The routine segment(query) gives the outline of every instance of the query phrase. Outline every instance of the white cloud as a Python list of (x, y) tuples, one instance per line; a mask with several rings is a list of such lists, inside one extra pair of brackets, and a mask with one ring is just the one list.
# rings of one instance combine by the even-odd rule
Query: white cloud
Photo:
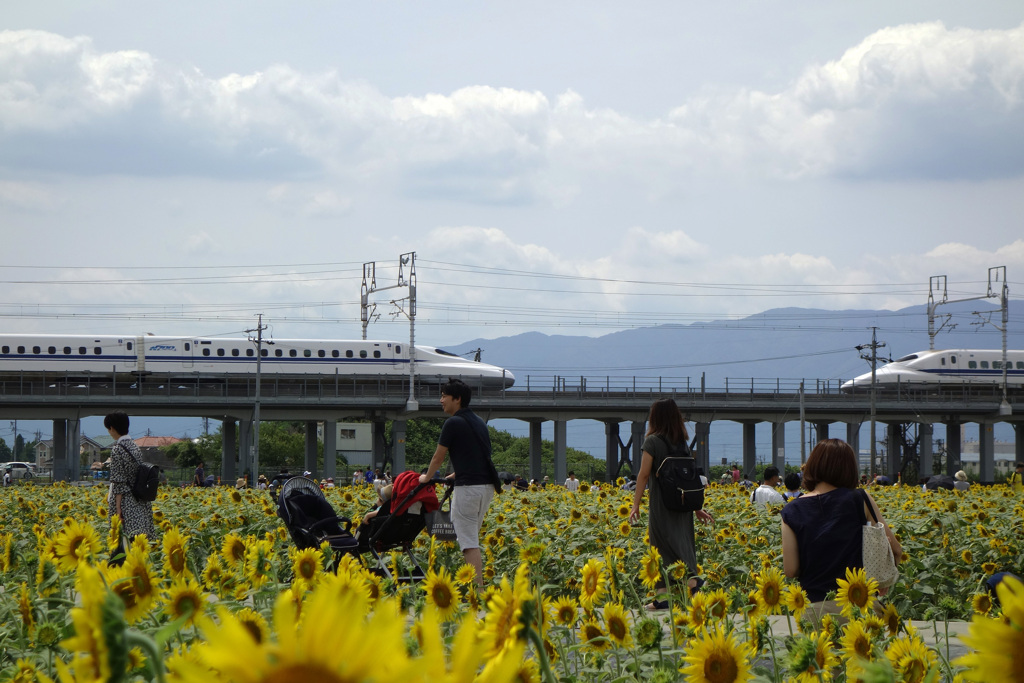
[(774, 93), (749, 90), (703, 94), (689, 99), (663, 119), (638, 120), (613, 110), (588, 108), (580, 94), (568, 90), (551, 101), (544, 93), (480, 85), (450, 92), (388, 98), (370, 84), (344, 79), (334, 72), (309, 74), (278, 64), (256, 73), (210, 78), (197, 71), (180, 70), (140, 51), (99, 52), (87, 37), (68, 38), (39, 31), (0, 31), (0, 148), (9, 163), (75, 172), (133, 172), (241, 177), (260, 175), (290, 182), (299, 175), (392, 185), (413, 196), (487, 203), (564, 202), (576, 196), (588, 178), (618, 178), (648, 186), (656, 196), (698, 174), (729, 173), (787, 178), (826, 175), (974, 178), (1020, 175), (1024, 170), (1024, 25), (1008, 30), (951, 29), (934, 23), (883, 28), (832, 61), (807, 67), (786, 90)]

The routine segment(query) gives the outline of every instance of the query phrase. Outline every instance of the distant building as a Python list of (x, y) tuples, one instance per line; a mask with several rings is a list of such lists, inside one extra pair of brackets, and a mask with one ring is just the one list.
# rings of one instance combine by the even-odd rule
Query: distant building
[[(371, 466), (373, 432), (371, 423), (336, 423), (336, 454), (344, 457), (346, 462), (350, 465)], [(318, 428), (318, 439), (323, 442), (323, 423), (319, 423)]]

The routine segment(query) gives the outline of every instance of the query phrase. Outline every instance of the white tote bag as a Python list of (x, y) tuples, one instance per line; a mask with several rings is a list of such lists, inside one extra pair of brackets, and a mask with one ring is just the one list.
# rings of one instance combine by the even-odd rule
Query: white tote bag
[(878, 522), (873, 509), (865, 493), (861, 491), (863, 501), (871, 515), (873, 521), (868, 521), (863, 528), (862, 548), (864, 569), (867, 576), (877, 581), (880, 591), (884, 595), (895, 584), (899, 577), (892, 549), (887, 537), (884, 525)]

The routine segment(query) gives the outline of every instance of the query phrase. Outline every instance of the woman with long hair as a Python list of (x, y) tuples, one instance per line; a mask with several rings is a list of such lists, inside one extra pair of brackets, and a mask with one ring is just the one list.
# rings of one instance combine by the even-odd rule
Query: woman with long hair
[[(660, 488), (652, 483), (650, 490), (649, 519), (649, 540), (661, 556), (664, 568), (679, 562), (686, 564), (689, 574), (686, 586), (695, 591), (703, 582), (697, 575), (697, 564), (695, 546), (694, 516), (706, 523), (713, 522), (712, 516), (704, 510), (693, 512), (681, 512), (668, 509), (663, 503)], [(673, 399), (661, 399), (653, 403), (650, 409), (646, 437), (642, 446), (642, 458), (640, 470), (637, 475), (630, 521), (635, 523), (638, 518), (643, 492), (651, 478), (651, 474), (669, 453), (676, 451), (679, 446), (689, 442), (684, 417)], [(668, 600), (655, 600), (647, 609), (668, 609)], [(667, 588), (663, 578), (656, 587), (657, 593), (664, 593)]]
[[(796, 578), (814, 605), (816, 614), (837, 612), (833, 601), (824, 601), (827, 593), (837, 590), (837, 579), (845, 578), (846, 568), (863, 568), (862, 547), (863, 529), (872, 512), (880, 524), (886, 522), (873, 498), (865, 491), (863, 496), (858, 490), (858, 460), (851, 446), (841, 439), (825, 439), (814, 447), (803, 468), (803, 486), (807, 491), (781, 509), (784, 571), (787, 577)], [(887, 524), (885, 529), (896, 563), (902, 558), (902, 547)]]

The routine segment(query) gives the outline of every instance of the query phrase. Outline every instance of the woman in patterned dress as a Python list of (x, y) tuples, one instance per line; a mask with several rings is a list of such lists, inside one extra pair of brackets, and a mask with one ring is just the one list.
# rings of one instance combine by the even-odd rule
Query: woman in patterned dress
[(120, 517), (122, 531), (120, 545), (113, 555), (111, 564), (120, 564), (124, 559), (126, 543), (129, 545), (136, 535), (145, 535), (152, 543), (156, 538), (151, 501), (139, 501), (133, 496), (132, 487), (138, 466), (142, 459), (140, 449), (128, 435), (129, 427), (129, 418), (126, 413), (119, 411), (106, 415), (104, 425), (115, 442), (111, 448), (110, 465), (110, 487), (108, 497), (109, 514), (112, 521), (114, 516)]

